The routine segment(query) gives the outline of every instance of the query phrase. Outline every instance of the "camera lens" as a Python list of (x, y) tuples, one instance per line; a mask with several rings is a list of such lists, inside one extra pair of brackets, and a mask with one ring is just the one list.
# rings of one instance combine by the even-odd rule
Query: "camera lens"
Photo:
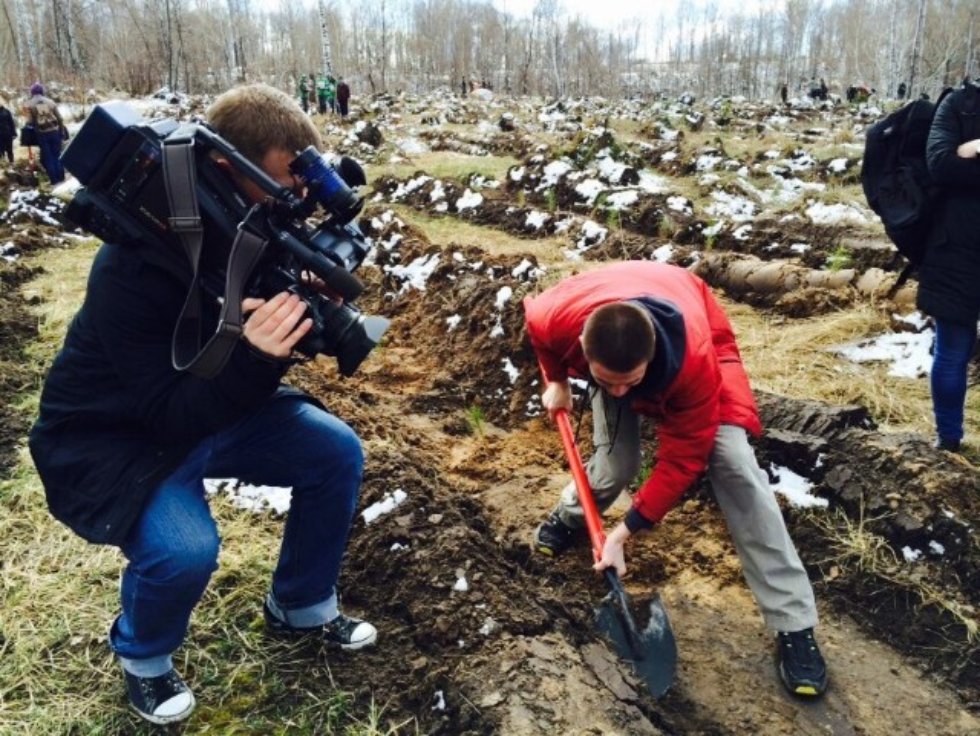
[(289, 166), (291, 172), (303, 178), (311, 196), (333, 215), (338, 224), (345, 224), (353, 219), (360, 211), (364, 201), (346, 183), (331, 163), (324, 158), (313, 146), (309, 146), (292, 161)]

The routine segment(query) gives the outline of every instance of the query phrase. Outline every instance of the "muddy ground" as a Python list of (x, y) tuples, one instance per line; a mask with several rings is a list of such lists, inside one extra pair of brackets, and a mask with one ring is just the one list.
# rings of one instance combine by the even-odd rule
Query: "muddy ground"
[[(327, 357), (296, 368), (292, 378), (356, 428), (368, 450), (362, 507), (379, 501), (398, 487), (408, 495), (402, 504), (370, 525), (358, 517), (344, 574), (345, 606), (379, 625), (379, 646), (358, 656), (329, 655), (334, 684), (381, 705), (393, 724), (414, 718), (424, 734), (966, 734), (980, 732), (980, 648), (976, 628), (980, 591), (980, 475), (970, 460), (933, 450), (927, 437), (881, 433), (861, 406), (835, 407), (759, 394), (766, 433), (757, 444), (760, 461), (790, 468), (811, 480), (830, 508), (816, 513), (785, 507), (787, 521), (816, 588), (822, 619), (818, 634), (830, 667), (831, 691), (818, 703), (795, 700), (784, 693), (773, 668), (774, 646), (744, 583), (721, 517), (706, 482), (691, 490), (655, 531), (633, 541), (626, 584), (638, 605), (657, 592), (666, 603), (680, 651), (676, 684), (664, 698), (655, 701), (596, 633), (592, 611), (605, 592), (585, 546), (554, 562), (530, 554), (529, 538), (566, 479), (557, 432), (540, 415), (535, 363), (524, 341), (520, 299), (540, 288), (539, 255), (523, 223), (536, 195), (505, 186), (486, 196), (490, 206), (479, 213), (444, 212), (528, 238), (526, 253), (500, 256), (471, 241), (442, 249), (374, 203), (364, 215), (365, 229), (380, 246), (359, 273), (368, 286), (360, 307), (393, 318), (392, 330), (352, 379), (341, 379)], [(3, 346), (1, 462), (6, 470), (29, 422), (7, 400), (35, 380), (20, 361), (22, 346), (36, 335), (34, 319), (18, 288), (43, 262), (29, 257), (31, 248), (64, 247), (55, 228), (16, 232), (23, 259), (0, 265), (0, 334)], [(675, 246), (675, 263), (705, 245), (704, 224), (654, 195), (608, 239), (587, 250), (584, 262), (647, 257), (667, 240)], [(761, 221), (747, 241), (722, 228), (709, 244), (716, 250), (776, 259), (801, 238), (820, 242), (799, 265), (817, 268), (853, 232)], [(793, 317), (843, 307), (860, 297), (856, 289), (796, 291)], [(407, 288), (394, 267), (438, 257), (423, 290)], [(776, 299), (732, 291), (726, 295), (765, 309), (781, 309)], [(897, 270), (888, 254), (854, 264), (859, 269)], [(584, 209), (559, 185), (556, 208), (573, 214)], [(509, 150), (533, 170), (534, 149), (523, 143)], [(383, 200), (400, 182), (379, 179), (374, 190)], [(903, 563), (902, 547), (925, 551), (916, 565)], [(419, 190), (414, 207), (433, 201), (430, 190)], [(662, 162), (662, 171), (682, 175), (686, 168)], [(0, 242), (15, 231), (3, 222)], [(662, 160), (647, 150), (646, 164)], [(651, 146), (661, 146), (651, 126)], [(457, 181), (457, 194), (472, 182)]]

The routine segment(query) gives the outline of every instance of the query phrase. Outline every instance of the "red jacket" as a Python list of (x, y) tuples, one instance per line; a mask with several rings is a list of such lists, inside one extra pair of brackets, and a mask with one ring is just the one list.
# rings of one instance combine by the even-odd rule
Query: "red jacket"
[[(657, 305), (674, 314), (680, 332), (673, 344), (663, 345), (659, 328), (657, 351), (676, 349), (679, 366), (673, 378), (659, 390), (634, 398), (632, 406), (637, 412), (656, 419), (659, 445), (658, 461), (648, 479), (633, 498), (633, 507), (646, 521), (659, 522), (705, 469), (720, 423), (737, 425), (756, 435), (762, 432), (756, 406), (729, 320), (704, 281), (682, 268), (654, 262), (624, 262), (571, 277), (538, 295), (524, 299), (527, 330), (531, 342), (550, 380), (563, 380), (569, 376), (589, 378), (588, 366), (578, 340), (587, 317), (605, 303), (637, 299)], [(658, 318), (656, 311), (651, 314), (656, 326)]]

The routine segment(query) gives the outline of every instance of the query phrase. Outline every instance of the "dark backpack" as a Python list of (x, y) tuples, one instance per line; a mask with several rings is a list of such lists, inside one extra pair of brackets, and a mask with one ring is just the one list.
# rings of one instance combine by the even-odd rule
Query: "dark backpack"
[[(908, 263), (892, 290), (898, 289), (923, 259), (933, 219), (934, 205), (941, 192), (931, 179), (926, 162), (926, 144), (935, 112), (953, 88), (946, 88), (935, 103), (921, 99), (909, 103), (867, 129), (861, 176), (862, 185), (869, 206), (880, 217), (887, 235)], [(976, 89), (967, 84), (968, 95), (967, 107), (975, 106)]]

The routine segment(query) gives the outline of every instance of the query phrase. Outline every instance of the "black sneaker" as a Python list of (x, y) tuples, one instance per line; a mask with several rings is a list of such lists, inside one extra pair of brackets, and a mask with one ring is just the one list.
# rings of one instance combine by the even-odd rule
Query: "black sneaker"
[(143, 718), (153, 724), (166, 724), (175, 722), (188, 718), (195, 706), (195, 697), (174, 668), (163, 675), (152, 677), (140, 677), (124, 670), (127, 691), (131, 707)]
[(961, 444), (959, 440), (947, 439), (940, 437), (935, 441), (934, 446), (936, 449), (954, 453), (960, 453), (961, 449)]
[(782, 681), (789, 692), (795, 695), (807, 697), (819, 697), (825, 692), (828, 684), (828, 677), (825, 662), (814, 637), (812, 627), (796, 632), (778, 632), (779, 673)]
[(579, 530), (569, 526), (562, 521), (556, 511), (552, 511), (545, 520), (536, 529), (533, 540), (534, 548), (540, 553), (552, 557), (556, 557), (560, 555), (576, 543), (577, 539), (581, 535)]
[(318, 635), (328, 645), (347, 650), (356, 650), (375, 644), (377, 637), (377, 629), (368, 622), (352, 618), (341, 614), (332, 621), (321, 626), (309, 627), (294, 627), (284, 622), (276, 616), (265, 601), (263, 608), (266, 627), (275, 634), (292, 637), (300, 637)]

